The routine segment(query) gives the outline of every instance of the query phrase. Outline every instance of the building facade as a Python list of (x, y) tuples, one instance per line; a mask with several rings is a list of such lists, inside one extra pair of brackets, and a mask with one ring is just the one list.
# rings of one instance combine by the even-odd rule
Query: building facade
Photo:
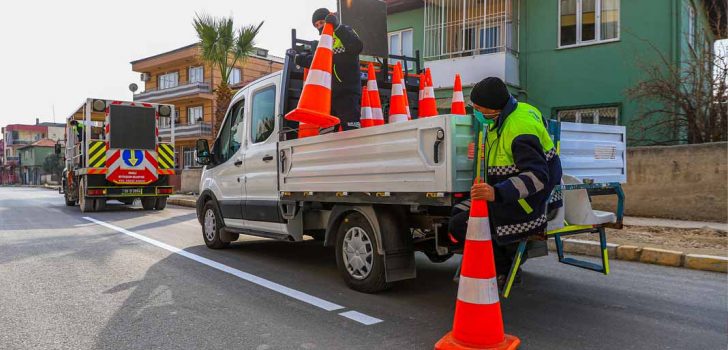
[(688, 48), (700, 46), (712, 51), (714, 41), (726, 37), (725, 31), (716, 29), (712, 22), (721, 18), (705, 8), (720, 2), (715, 0), (650, 0), (638, 1), (616, 0), (430, 0), (424, 1), (388, 0), (388, 26), (390, 51), (409, 55), (420, 49), (424, 67), (431, 67), (439, 108), (448, 109), (453, 77), (458, 72), (462, 77), (466, 97), (474, 83), (487, 76), (496, 76), (504, 80), (518, 99), (534, 105), (546, 116), (564, 121), (631, 126), (640, 111), (640, 105), (628, 97), (626, 91), (645, 78), (644, 65), (655, 61), (661, 55), (668, 57), (670, 64), (679, 65), (689, 59)]
[(42, 139), (29, 145), (22, 146), (17, 149), (17, 153), (20, 160), (20, 165), (18, 169), (19, 173), (20, 183), (26, 185), (39, 185), (43, 183), (42, 179), (46, 175), (50, 175), (45, 173), (43, 166), (47, 157), (54, 153), (56, 141), (48, 139)]
[[(198, 44), (193, 44), (181, 48), (131, 62), (133, 71), (139, 73), (144, 84), (144, 91), (134, 95), (134, 101), (174, 104), (176, 108), (175, 134), (176, 164), (180, 169), (197, 167), (195, 156), (195, 140), (205, 137), (211, 144), (214, 138), (213, 132), (216, 104), (213, 90), (221, 82), (221, 75), (218, 68), (213, 70), (211, 66), (200, 59)], [(283, 59), (268, 54), (267, 50), (257, 49), (255, 54), (233, 68), (228, 82), (233, 89), (239, 88), (248, 82), (281, 69), (283, 65)], [(160, 137), (166, 140), (171, 139), (171, 120), (161, 120)]]
[(4, 142), (2, 152), (4, 156), (4, 161), (0, 171), (0, 181), (4, 184), (15, 184), (20, 182), (20, 172), (21, 160), (17, 150), (22, 147), (30, 145), (47, 137), (48, 130), (48, 126), (36, 125), (10, 124), (0, 129), (3, 135)]

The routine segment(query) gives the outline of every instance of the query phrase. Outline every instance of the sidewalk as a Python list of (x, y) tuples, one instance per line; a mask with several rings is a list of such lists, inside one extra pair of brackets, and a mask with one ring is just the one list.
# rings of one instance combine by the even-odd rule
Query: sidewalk
[(705, 228), (709, 228), (722, 231), (728, 231), (728, 223), (694, 221), (674, 220), (670, 219), (635, 217), (624, 217), (624, 225), (637, 226), (650, 226), (680, 228), (690, 229)]

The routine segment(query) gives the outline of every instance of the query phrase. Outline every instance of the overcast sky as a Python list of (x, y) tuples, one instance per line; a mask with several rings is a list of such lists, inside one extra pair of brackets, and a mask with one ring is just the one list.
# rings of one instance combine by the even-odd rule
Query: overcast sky
[(14, 2), (0, 11), (0, 44), (3, 48), (0, 59), (3, 82), (0, 86), (0, 126), (12, 123), (34, 123), (36, 118), (52, 122), (54, 108), (57, 121), (63, 121), (86, 97), (131, 100), (132, 96), (128, 89), (129, 83), (140, 83), (138, 74), (131, 71), (130, 61), (178, 48), (196, 42), (196, 35), (191, 24), (195, 12), (204, 12), (216, 16), (233, 15), (237, 26), (266, 20), (257, 42), (258, 46), (269, 49), (272, 54), (282, 56), (290, 42), (290, 29), (296, 28), (300, 36), (316, 38), (317, 34), (310, 22), (311, 14), (317, 7), (335, 8), (336, 0), (276, 0), (254, 1), (249, 0), (227, 1), (154, 0), (96, 1), (83, 0), (53, 1), (24, 0)]
[(24, 0), (14, 2), (0, 11), (0, 64), (3, 80), (0, 88), (0, 126), (13, 123), (35, 123), (36, 118), (52, 122), (54, 105), (56, 121), (60, 122), (87, 97), (132, 100), (132, 95), (127, 86), (133, 82), (141, 85), (138, 73), (133, 73), (129, 62), (194, 43), (198, 39), (191, 23), (196, 11), (218, 16), (233, 15), (237, 26), (266, 20), (257, 41), (258, 46), (269, 49), (272, 54), (282, 56), (290, 44), (290, 30), (295, 27), (300, 35), (314, 39), (318, 35), (310, 21), (312, 12), (321, 6), (335, 10), (336, 0), (195, 1), (185, 0), (159, 0), (89, 1), (85, 0), (47, 1)]

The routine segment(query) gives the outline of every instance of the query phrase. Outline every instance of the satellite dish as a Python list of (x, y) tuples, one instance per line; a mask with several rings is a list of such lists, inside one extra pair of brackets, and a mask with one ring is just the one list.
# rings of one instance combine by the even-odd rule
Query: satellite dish
[(134, 83), (131, 83), (129, 86), (129, 90), (134, 93), (135, 92), (138, 90), (138, 85)]

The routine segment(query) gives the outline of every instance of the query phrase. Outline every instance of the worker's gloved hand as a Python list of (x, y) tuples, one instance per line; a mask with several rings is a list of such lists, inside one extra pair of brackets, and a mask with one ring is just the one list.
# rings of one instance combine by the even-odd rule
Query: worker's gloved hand
[(493, 187), (486, 183), (475, 183), (471, 189), (471, 199), (476, 200), (484, 200), (490, 202), (495, 201), (495, 191)]
[(335, 14), (331, 13), (325, 17), (325, 22), (333, 25), (334, 29), (336, 29), (339, 25), (339, 21)]

